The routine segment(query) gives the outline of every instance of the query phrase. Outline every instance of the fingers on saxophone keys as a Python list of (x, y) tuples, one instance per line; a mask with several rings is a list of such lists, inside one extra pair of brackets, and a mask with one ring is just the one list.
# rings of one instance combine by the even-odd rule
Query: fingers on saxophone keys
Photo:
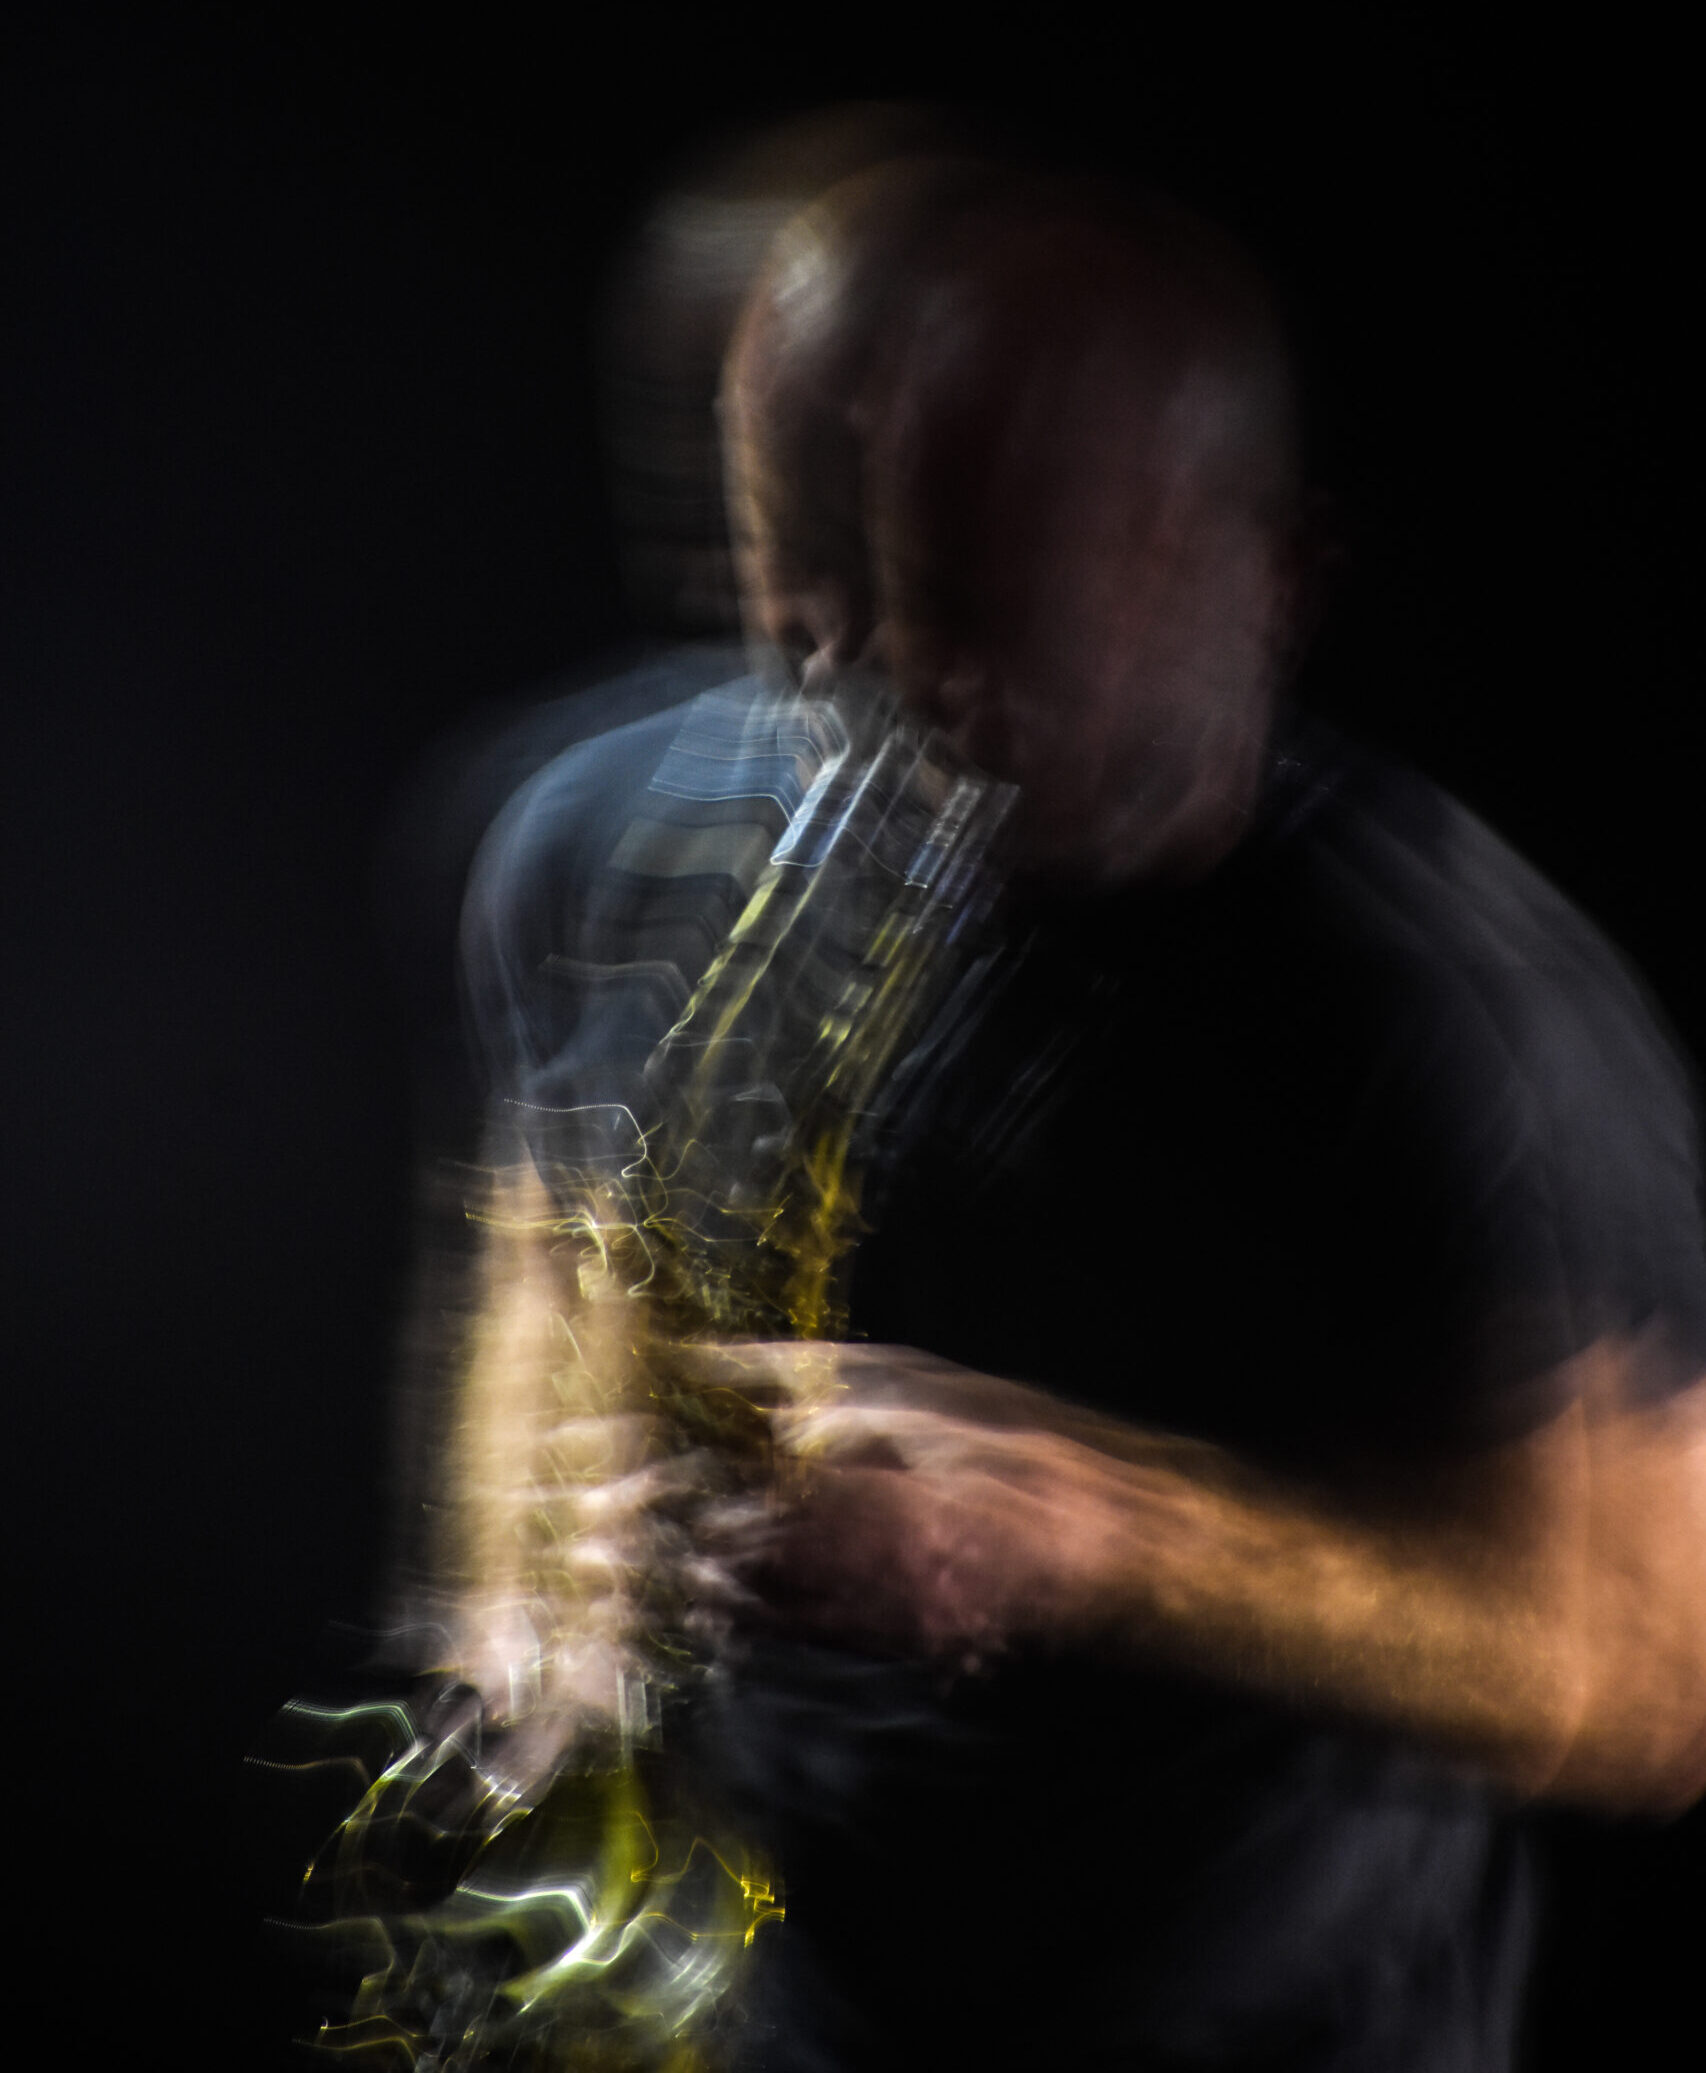
[(780, 1415), (776, 1422), (777, 1443), (795, 1458), (810, 1465), (921, 1467), (949, 1452), (962, 1455), (970, 1442), (966, 1430), (935, 1412), (897, 1405), (843, 1402), (798, 1407)]
[(641, 1463), (654, 1442), (659, 1420), (637, 1414), (616, 1414), (600, 1411), (555, 1421), (543, 1434), (541, 1447), (557, 1472), (569, 1476), (605, 1474)]
[(704, 1488), (706, 1472), (704, 1461), (696, 1452), (658, 1459), (638, 1468), (575, 1492), (574, 1509), (582, 1521), (591, 1526), (612, 1525), (625, 1518), (677, 1508), (684, 1502), (692, 1502)]
[(749, 1619), (762, 1615), (766, 1609), (766, 1600), (749, 1579), (742, 1565), (702, 1554), (682, 1563), (679, 1572), (679, 1583), (690, 1603), (701, 1612), (727, 1617), (734, 1616)]
[(800, 1403), (817, 1401), (839, 1387), (842, 1371), (856, 1349), (825, 1341), (740, 1341), (702, 1344), (678, 1350), (684, 1370), (703, 1388), (724, 1387), (741, 1395), (760, 1408), (778, 1412)]

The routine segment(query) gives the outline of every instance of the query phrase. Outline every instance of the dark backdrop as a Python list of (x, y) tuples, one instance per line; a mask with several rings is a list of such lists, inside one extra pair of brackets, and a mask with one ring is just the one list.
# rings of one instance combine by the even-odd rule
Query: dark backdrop
[[(553, 33), (468, 15), (461, 30), (276, 7), (243, 14), (74, 13), (12, 36), (4, 120), (12, 177), (6, 805), (8, 1241), (17, 1576), (13, 1591), (15, 1896), (42, 1938), (13, 1984), (67, 2032), (68, 2059), (167, 2067), (265, 2065), (274, 2046), (244, 1968), (267, 1881), (230, 1810), (241, 1752), (312, 1661), (327, 1622), (364, 1616), (379, 1543), (388, 1364), (402, 1299), (423, 1001), (449, 1000), (449, 945), (429, 872), (414, 910), (396, 900), (398, 812), (447, 737), (622, 636), (585, 339), (593, 283), (666, 159), (706, 126), (841, 94), (948, 94), (1045, 115), (1093, 155), (1142, 170), (1227, 218), (1283, 271), (1315, 358), (1325, 470), (1340, 492), (1353, 552), (1314, 672), (1319, 698), (1354, 726), (1421, 758), (1535, 855), (1641, 962), (1691, 1048), (1706, 1048), (1696, 921), (1700, 714), (1693, 700), (1692, 357), (1684, 364), (1683, 56), (1629, 9), (1591, 45), (1459, 15), (1289, 11), (1261, 30), (1220, 12), (1051, 12), (948, 47), (919, 11), (806, 18), (565, 11)], [(1650, 2063), (1685, 1994), (1705, 1860), (1698, 1824), (1614, 1835), (1556, 1821), (1559, 1891), (1540, 1997), (1535, 2064)]]

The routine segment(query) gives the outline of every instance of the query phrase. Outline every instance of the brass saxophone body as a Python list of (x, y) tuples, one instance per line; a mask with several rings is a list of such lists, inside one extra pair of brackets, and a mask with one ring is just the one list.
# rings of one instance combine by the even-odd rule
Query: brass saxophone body
[[(810, 699), (761, 693), (748, 699), (740, 739), (793, 742), (801, 795), (739, 915), (624, 1101), (571, 1106), (537, 1162), (583, 1306), (566, 1324), (565, 1408), (643, 1413), (654, 1456), (688, 1459), (708, 1498), (763, 1488), (771, 1469), (766, 1405), (695, 1378), (694, 1345), (752, 1338), (828, 1339), (846, 1333), (846, 1272), (860, 1233), (864, 1182), (891, 1077), (966, 964), (995, 888), (997, 839), (1014, 797), (909, 721), (882, 686), (844, 683)], [(321, 2031), (322, 2047), (421, 2073), (499, 2066), (584, 2069), (589, 2073), (695, 2073), (722, 2064), (740, 2023), (741, 1981), (753, 1942), (783, 1915), (779, 1872), (745, 1843), (681, 1759), (674, 1724), (715, 1665), (715, 1638), (696, 1620), (678, 1565), (659, 1562), (627, 1609), (622, 1698), (604, 1733), (576, 1732), (543, 1770), (504, 1782), (483, 1738), (481, 1701), (460, 1684), (427, 1681), (409, 1702), (359, 1708), (372, 1783), (308, 1872), (320, 1940), (361, 1973), (347, 2016)], [(532, 1580), (545, 1625), (573, 1626), (576, 1586), (542, 1542)], [(671, 824), (655, 810), (623, 857), (668, 879)], [(300, 1750), (353, 1730), (298, 1708), (282, 1724)], [(694, 785), (695, 706), (672, 753)], [(703, 756), (707, 786), (730, 751), (726, 705), (717, 757)]]

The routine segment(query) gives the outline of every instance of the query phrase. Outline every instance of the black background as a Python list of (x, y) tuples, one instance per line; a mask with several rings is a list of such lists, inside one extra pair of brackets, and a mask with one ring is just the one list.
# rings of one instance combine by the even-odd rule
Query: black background
[[(5, 874), (12, 1447), (14, 1896), (41, 1943), (13, 1972), (17, 2016), (45, 2014), (70, 2062), (226, 2067), (270, 2064), (273, 2015), (245, 1968), (269, 1880), (234, 1813), (241, 1752), (313, 1661), (325, 1624), (366, 1614), (380, 1537), (388, 1377), (406, 1269), (419, 982), (398, 960), (449, 961), (430, 892), (399, 921), (397, 812), (446, 738), (622, 635), (585, 337), (595, 280), (669, 159), (704, 129), (844, 95), (930, 94), (1028, 111), (1230, 220), (1282, 273), (1316, 359), (1324, 473), (1341, 495), (1352, 555), (1313, 673), (1323, 703), (1451, 782), (1600, 918), (1645, 970), (1691, 1050), (1706, 1051), (1696, 920), (1700, 719), (1695, 682), (1685, 63), (1630, 9), (1591, 42), (1485, 15), (1293, 12), (1048, 12), (995, 27), (913, 11), (818, 16), (562, 12), (550, 31), (483, 14), (458, 29), (277, 7), (242, 13), (63, 13), (11, 36), (4, 117), (10, 170)], [(1536, 2066), (1657, 2062), (1668, 2021), (1685, 2018), (1706, 1853), (1699, 1824), (1617, 1834), (1554, 1821), (1560, 1878), (1531, 2051)]]

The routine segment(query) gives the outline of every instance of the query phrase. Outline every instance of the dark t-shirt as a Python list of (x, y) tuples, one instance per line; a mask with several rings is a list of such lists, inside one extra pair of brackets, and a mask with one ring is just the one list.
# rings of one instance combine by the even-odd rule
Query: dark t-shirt
[[(1606, 1332), (1650, 1335), (1649, 1375), (1687, 1377), (1706, 1363), (1706, 1276), (1689, 1086), (1630, 978), (1593, 928), (1477, 821), (1426, 781), (1296, 720), (1282, 729), (1262, 807), (1241, 848), (1202, 884), (1071, 899), (1017, 889), (897, 1082), (870, 1150), (872, 1220), (851, 1284), (854, 1331), (1017, 1378), (1341, 1491), (1526, 1430), (1558, 1408), (1558, 1364)], [(778, 1852), (790, 1916), (771, 1944), (748, 2061), (780, 2070), (998, 2062), (1429, 2073), (1508, 2064), (1522, 1937), (1521, 1882), (1511, 1839), (1478, 1784), (1411, 1750), (1201, 1684), (1053, 1654), (954, 1682), (917, 1667), (756, 1643), (739, 1652), (696, 1721), (701, 1753)], [(616, 1099), (698, 975), (655, 957), (614, 985), (611, 962), (635, 909), (607, 868), (680, 724), (666, 713), (569, 753), (522, 793), (489, 840), (470, 909), (469, 980), (504, 1113), (548, 1168), (553, 1118), (575, 1102)], [(670, 884), (672, 942), (712, 947), (740, 904), (738, 885), (688, 872)]]

